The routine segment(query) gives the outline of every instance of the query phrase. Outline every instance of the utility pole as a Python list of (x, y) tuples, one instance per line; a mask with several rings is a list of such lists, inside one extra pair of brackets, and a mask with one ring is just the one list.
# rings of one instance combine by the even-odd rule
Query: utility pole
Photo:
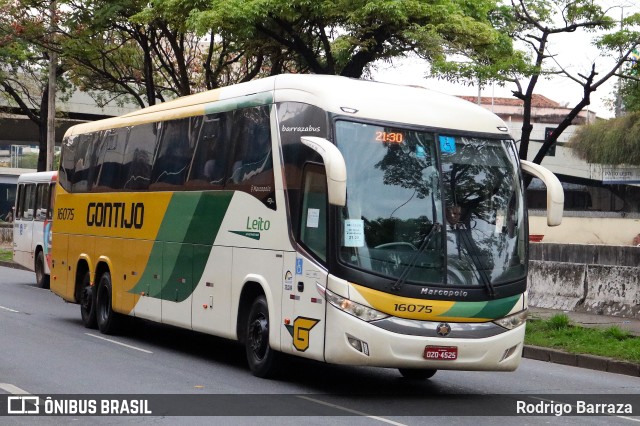
[[(622, 115), (622, 78), (618, 77), (617, 87), (616, 87), (615, 110), (614, 114), (616, 118), (621, 117)], [(620, 30), (623, 31), (624, 10), (624, 6), (621, 7)], [(623, 53), (621, 48), (619, 53), (621, 58)]]
[[(57, 55), (53, 49), (50, 49), (49, 56), (48, 94), (47, 136), (47, 147), (46, 170), (49, 171), (53, 169), (55, 146), (55, 116), (56, 78), (56, 73)], [(56, 0), (52, 0), (50, 4), (50, 35), (49, 33), (50, 42), (53, 46), (55, 29)]]

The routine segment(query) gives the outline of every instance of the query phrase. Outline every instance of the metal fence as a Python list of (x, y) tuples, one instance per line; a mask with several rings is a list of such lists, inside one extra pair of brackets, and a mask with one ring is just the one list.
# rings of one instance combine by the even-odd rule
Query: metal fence
[(0, 242), (12, 242), (13, 236), (13, 224), (9, 223), (0, 223)]

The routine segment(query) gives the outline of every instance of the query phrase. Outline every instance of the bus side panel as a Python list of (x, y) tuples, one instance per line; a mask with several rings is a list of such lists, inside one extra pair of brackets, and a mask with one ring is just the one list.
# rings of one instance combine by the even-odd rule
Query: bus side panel
[(208, 333), (236, 340), (235, 318), (231, 319), (231, 280), (232, 248), (220, 246), (205, 246), (195, 245), (194, 250), (194, 271), (199, 269), (199, 263), (206, 262), (203, 273), (194, 291), (192, 301), (193, 305), (192, 324), (194, 330)]
[(34, 220), (24, 219), (14, 220), (13, 255), (14, 262), (31, 270), (34, 270), (33, 254), (31, 250), (34, 224)]
[(165, 242), (163, 250), (163, 284), (161, 292), (161, 315), (163, 323), (189, 328), (191, 328), (191, 317), (193, 282), (193, 245), (189, 244), (175, 243)]
[[(233, 260), (232, 279), (233, 285), (231, 303), (235, 319), (239, 311), (239, 301), (242, 289), (249, 282), (254, 282), (260, 284), (265, 294), (269, 310), (270, 334), (270, 345), (277, 350), (281, 349), (281, 329), (279, 325), (281, 316), (281, 301), (284, 280), (283, 265), (283, 251), (237, 248), (233, 248)], [(241, 324), (242, 328), (247, 325)]]
[[(82, 260), (86, 260), (87, 263), (92, 274), (95, 274), (96, 259), (94, 257), (94, 253), (95, 237), (91, 236), (81, 236), (71, 234), (68, 238), (68, 246), (67, 250), (68, 266), (67, 286), (66, 293), (71, 295), (74, 293), (75, 287), (76, 272), (78, 267), (78, 263)], [(97, 281), (97, 277), (92, 276), (91, 279)]]
[[(95, 262), (105, 262), (110, 268), (110, 272), (112, 283), (112, 306), (115, 311), (129, 316), (135, 305), (135, 295), (129, 291), (137, 282), (143, 270), (137, 261), (137, 253), (141, 253), (138, 248), (139, 242), (135, 240), (106, 237), (96, 237), (96, 247)], [(100, 277), (95, 277), (97, 283)]]
[(164, 243), (160, 241), (139, 240), (132, 243), (132, 251), (131, 256), (137, 256), (137, 268), (142, 275), (134, 288), (128, 290), (135, 295), (135, 301), (134, 316), (160, 322), (161, 320), (161, 295), (163, 279), (163, 249)]
[(68, 263), (67, 254), (69, 239), (69, 234), (54, 234), (52, 241), (52, 269), (50, 285), (50, 290), (67, 301), (75, 302), (73, 288), (73, 286), (69, 286), (72, 292), (68, 292), (67, 284), (68, 276)]

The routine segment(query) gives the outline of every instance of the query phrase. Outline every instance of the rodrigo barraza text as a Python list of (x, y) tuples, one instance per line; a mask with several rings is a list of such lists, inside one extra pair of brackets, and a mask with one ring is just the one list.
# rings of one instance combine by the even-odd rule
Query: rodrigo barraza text
[(623, 414), (628, 415), (633, 413), (632, 405), (628, 403), (593, 403), (579, 400), (575, 402), (575, 406), (571, 404), (551, 401), (542, 401), (535, 403), (528, 403), (525, 401), (517, 401), (516, 408), (516, 414), (522, 414), (544, 415), (551, 414), (555, 416), (560, 416), (574, 414)]

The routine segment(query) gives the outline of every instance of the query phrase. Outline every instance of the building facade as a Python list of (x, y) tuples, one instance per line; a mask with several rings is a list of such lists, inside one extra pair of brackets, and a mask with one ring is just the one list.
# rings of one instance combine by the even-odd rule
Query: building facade
[[(586, 244), (631, 245), (640, 233), (640, 167), (594, 164), (588, 163), (576, 156), (568, 145), (568, 141), (579, 127), (599, 120), (595, 112), (586, 110), (580, 113), (543, 160), (541, 164), (555, 173), (563, 183), (565, 194), (565, 216), (561, 226), (551, 228), (546, 226), (544, 211), (546, 204), (546, 194), (540, 182), (535, 179), (528, 188), (527, 200), (530, 213), (530, 232), (547, 242)], [(531, 117), (533, 129), (531, 134), (527, 160), (532, 160), (542, 145), (546, 137), (564, 118), (571, 109), (541, 95), (533, 95)], [(509, 126), (511, 134), (519, 146), (523, 117), (523, 102), (515, 98), (500, 98), (482, 97), (479, 104), (500, 116)], [(471, 102), (478, 103), (478, 97), (462, 97)]]

